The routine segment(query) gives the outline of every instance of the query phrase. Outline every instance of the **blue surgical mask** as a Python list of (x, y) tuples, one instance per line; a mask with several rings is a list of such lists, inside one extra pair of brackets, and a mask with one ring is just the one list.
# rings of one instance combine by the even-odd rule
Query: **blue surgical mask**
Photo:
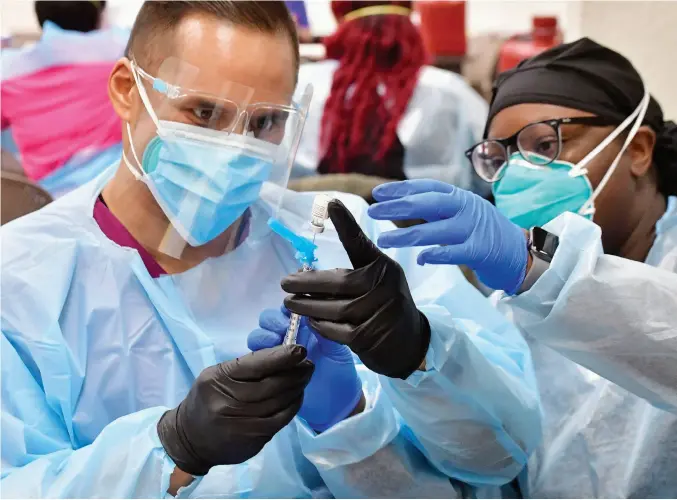
[[(145, 183), (171, 224), (184, 241), (194, 247), (204, 245), (223, 233), (258, 200), (264, 183), (270, 178), (277, 152), (275, 144), (247, 136), (174, 121), (159, 120), (135, 68), (132, 72), (142, 101), (157, 130), (157, 135), (150, 140), (141, 159), (137, 156), (129, 122), (127, 128), (131, 152), (135, 160), (134, 166), (123, 153), (123, 160), (134, 176)], [(154, 79), (153, 88), (173, 100), (177, 88), (170, 89), (162, 80)], [(171, 253), (181, 254), (173, 249)]]
[(125, 162), (135, 176), (146, 184), (172, 225), (183, 239), (192, 246), (204, 245), (226, 231), (259, 197), (263, 184), (269, 177), (273, 166), (272, 151), (268, 151), (259, 144), (255, 148), (246, 136), (231, 135), (226, 141), (214, 139), (215, 133), (196, 126), (173, 122), (159, 121), (158, 134), (147, 145), (141, 163), (142, 174), (124, 157)]
[[(497, 209), (514, 223), (526, 230), (536, 226), (541, 227), (563, 213), (574, 212), (591, 220), (595, 212), (594, 202), (617, 167), (627, 147), (641, 125), (648, 106), (650, 97), (647, 93), (633, 113), (596, 147), (577, 164), (560, 160), (556, 160), (544, 166), (537, 166), (528, 161), (518, 152), (511, 155), (502, 177), (492, 185), (492, 189)], [(588, 176), (586, 165), (631, 125), (632, 126), (621, 149), (597, 187), (593, 188)]]
[[(568, 162), (556, 160), (546, 166), (536, 166), (528, 162), (518, 152), (511, 156), (503, 177), (492, 185), (493, 192), (497, 209), (514, 223), (523, 228), (528, 229), (536, 226), (541, 227), (564, 212), (578, 213), (593, 195), (592, 185), (585, 174), (575, 173), (575, 165)], [(587, 213), (586, 218), (592, 218), (592, 213)]]

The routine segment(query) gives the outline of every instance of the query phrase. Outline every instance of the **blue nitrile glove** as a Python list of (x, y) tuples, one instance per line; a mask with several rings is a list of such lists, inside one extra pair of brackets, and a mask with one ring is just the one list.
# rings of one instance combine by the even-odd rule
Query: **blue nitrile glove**
[[(362, 396), (362, 384), (356, 370), (351, 350), (345, 346), (321, 337), (308, 324), (306, 318), (303, 318), (298, 332), (297, 343), (306, 347), (308, 357), (315, 365), (315, 370), (311, 379), (305, 390), (303, 403), (298, 415), (307, 421), (310, 427), (320, 432), (328, 429), (351, 414), (358, 404)], [(260, 328), (250, 333), (248, 339), (248, 347), (253, 351), (276, 346), (282, 343), (290, 322), (288, 310), (282, 306), (281, 310), (268, 309), (262, 312), (259, 319)]]
[(372, 218), (380, 220), (398, 220), (425, 219), (427, 223), (407, 228), (384, 232), (378, 239), (378, 245), (384, 248), (437, 245), (441, 246), (423, 250), (418, 257), (418, 264), (441, 264), (466, 265), (475, 271), (478, 277), (486, 286), (512, 294), (516, 293), (524, 280), (528, 261), (527, 238), (524, 231), (501, 214), (492, 204), (473, 193), (439, 181), (420, 179), (383, 184), (373, 189), (373, 198), (379, 202), (369, 208), (368, 213)]

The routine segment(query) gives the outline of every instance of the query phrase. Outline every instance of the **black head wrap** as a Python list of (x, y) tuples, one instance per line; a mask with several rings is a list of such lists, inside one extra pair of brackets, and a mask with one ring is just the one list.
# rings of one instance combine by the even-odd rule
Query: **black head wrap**
[[(638, 72), (624, 56), (587, 38), (583, 38), (577, 41), (555, 47), (521, 63), (515, 68), (499, 75), (494, 85), (485, 135), (492, 120), (499, 111), (514, 105), (528, 103), (552, 104), (580, 110), (621, 123), (638, 107), (644, 95), (644, 84)], [(652, 96), (643, 123), (651, 127), (657, 134), (657, 141), (654, 151), (654, 159), (659, 175), (659, 188), (665, 195), (677, 195), (677, 124), (664, 121), (662, 109)]]

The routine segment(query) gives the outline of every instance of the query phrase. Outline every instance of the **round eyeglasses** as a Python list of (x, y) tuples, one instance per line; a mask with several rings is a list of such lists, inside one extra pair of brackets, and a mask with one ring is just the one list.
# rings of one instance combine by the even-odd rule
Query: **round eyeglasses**
[(511, 154), (518, 151), (524, 159), (536, 166), (546, 166), (558, 158), (562, 148), (561, 125), (571, 124), (591, 126), (606, 126), (617, 125), (616, 121), (606, 118), (594, 116), (552, 119), (528, 124), (510, 137), (499, 139), (487, 139), (473, 146), (464, 153), (479, 176), (484, 180), (491, 183), (498, 181), (502, 176)]

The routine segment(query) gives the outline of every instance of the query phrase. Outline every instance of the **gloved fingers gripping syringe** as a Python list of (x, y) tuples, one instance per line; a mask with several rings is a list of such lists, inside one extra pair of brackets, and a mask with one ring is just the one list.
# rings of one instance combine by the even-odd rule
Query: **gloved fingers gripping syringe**
[[(280, 222), (275, 219), (270, 219), (268, 223), (271, 229), (291, 243), (297, 251), (296, 256), (302, 266), (302, 272), (310, 271), (314, 269), (315, 255), (315, 251), (317, 247), (314, 242), (316, 235), (324, 232), (325, 226), (325, 222), (328, 218), (328, 204), (333, 198), (325, 194), (321, 194), (316, 196), (313, 203), (311, 215), (310, 228), (313, 233), (313, 240), (311, 241), (295, 234)], [(301, 316), (293, 312), (290, 317), (290, 324), (283, 342), (286, 345), (295, 344), (301, 321)]]

